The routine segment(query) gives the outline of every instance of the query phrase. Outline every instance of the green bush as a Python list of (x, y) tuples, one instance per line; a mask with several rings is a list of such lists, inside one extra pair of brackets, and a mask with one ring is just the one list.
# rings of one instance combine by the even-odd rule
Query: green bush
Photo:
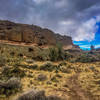
[(59, 57), (58, 52), (56, 48), (49, 48), (49, 53), (50, 51), (49, 56), (51, 61), (57, 61), (58, 59), (58, 55)]
[(36, 48), (35, 47), (33, 54), (32, 59), (39, 61), (45, 61), (49, 60), (49, 50), (48, 49)]
[(59, 44), (56, 45), (58, 52), (58, 60), (64, 60), (65, 58), (65, 52), (64, 52), (62, 44), (57, 43)]
[(53, 95), (52, 96), (48, 96), (47, 99), (48, 100), (63, 100), (61, 98)]
[(57, 66), (54, 65), (50, 62), (48, 62), (40, 66), (40, 70), (49, 71), (54, 71), (55, 70)]
[(58, 44), (57, 43), (56, 47), (49, 48), (49, 56), (51, 61), (55, 61), (64, 60), (65, 58), (65, 53), (62, 47), (62, 45)]
[(0, 67), (4, 66), (6, 63), (6, 59), (4, 57), (0, 56)]
[(29, 91), (24, 93), (15, 100), (46, 100), (45, 92), (43, 91), (31, 90)]
[(72, 57), (73, 59), (73, 55), (71, 53), (67, 52), (65, 52), (65, 56), (64, 54), (65, 58), (65, 60), (70, 61), (71, 59)]
[(51, 81), (55, 82), (59, 82), (56, 77), (57, 76), (53, 76), (51, 79)]
[(39, 74), (37, 77), (37, 80), (41, 81), (45, 81), (47, 78), (47, 76), (43, 74)]
[(34, 63), (34, 60), (30, 59), (26, 59), (26, 61), (29, 65), (30, 64)]
[(38, 65), (34, 64), (35, 65), (30, 65), (29, 68), (32, 69), (38, 69)]
[(11, 78), (7, 81), (0, 81), (0, 95), (4, 95), (9, 96), (13, 94), (14, 94), (20, 90), (21, 90), (21, 86), (20, 79), (12, 77), (13, 78)]
[(92, 55), (87, 53), (85, 54), (80, 55), (77, 59), (76, 57), (76, 62), (79, 62), (86, 63), (98, 61), (98, 58), (94, 55)]
[(18, 67), (16, 66), (15, 66), (11, 68), (8, 67), (4, 67), (2, 73), (3, 76), (4, 74), (4, 77), (9, 77), (7, 78), (12, 77), (24, 77), (25, 76), (25, 72)]
[(24, 93), (15, 100), (63, 100), (59, 97), (54, 95), (52, 96), (47, 96), (45, 95), (45, 91), (39, 91), (35, 90), (31, 90), (29, 91)]
[(61, 62), (61, 64), (60, 62), (56, 68), (56, 70), (59, 70), (57, 71), (61, 70), (62, 67), (67, 67), (67, 63), (65, 62)]
[(62, 62), (57, 66), (57, 70), (58, 70), (64, 73), (70, 73), (71, 71), (70, 65), (66, 65), (68, 64), (66, 62)]
[(31, 65), (21, 64), (21, 67), (29, 69), (34, 69), (32, 70), (38, 69), (38, 65), (37, 64)]
[(66, 66), (67, 64), (67, 63), (63, 61), (64, 62), (62, 62), (57, 66)]

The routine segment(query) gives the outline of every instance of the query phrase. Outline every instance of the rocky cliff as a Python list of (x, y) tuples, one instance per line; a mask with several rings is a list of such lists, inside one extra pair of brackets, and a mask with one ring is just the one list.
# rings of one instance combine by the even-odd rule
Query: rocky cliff
[(5, 40), (17, 42), (33, 43), (35, 43), (39, 45), (55, 45), (57, 43), (62, 43), (64, 46), (73, 45), (72, 40), (72, 38), (68, 36), (62, 36), (58, 34), (56, 34), (52, 31), (48, 29), (44, 29), (40, 27), (33, 25), (22, 24), (10, 22), (11, 21), (1, 21), (0, 19), (0, 40)]

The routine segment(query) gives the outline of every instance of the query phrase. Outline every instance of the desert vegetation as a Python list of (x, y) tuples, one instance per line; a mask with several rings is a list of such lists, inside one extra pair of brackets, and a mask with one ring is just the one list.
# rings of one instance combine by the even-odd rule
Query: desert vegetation
[(63, 50), (62, 46), (57, 44), (56, 47), (52, 46), (48, 48), (44, 48), (36, 46), (23, 46), (4, 44), (0, 44), (0, 100), (99, 100), (100, 98), (100, 74), (99, 76), (100, 70), (100, 58), (99, 53), (83, 52), (79, 53), (81, 54), (76, 55), (76, 53), (73, 53)]

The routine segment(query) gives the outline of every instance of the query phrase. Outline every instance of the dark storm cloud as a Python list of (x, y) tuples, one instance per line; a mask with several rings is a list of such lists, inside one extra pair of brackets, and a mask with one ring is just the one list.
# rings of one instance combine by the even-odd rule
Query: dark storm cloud
[[(13, 21), (25, 23), (32, 24), (40, 25), (40, 26), (49, 28), (55, 31), (55, 32), (59, 32), (67, 35), (71, 34), (70, 35), (74, 38), (72, 39), (78, 40), (79, 37), (80, 38), (84, 40), (85, 37), (82, 36), (91, 36), (91, 34), (89, 32), (93, 33), (95, 31), (96, 27), (94, 27), (94, 23), (95, 24), (97, 20), (96, 19), (92, 19), (94, 18), (92, 17), (99, 16), (100, 8), (100, 0), (0, 0), (0, 18), (2, 19), (11, 20)], [(85, 30), (85, 24), (88, 28), (89, 27), (90, 30), (86, 29), (88, 30)], [(90, 27), (88, 24), (89, 24), (91, 23), (93, 24), (91, 28)], [(85, 35), (83, 35), (85, 31), (86, 32), (88, 33)], [(75, 38), (78, 34), (78, 38), (76, 39)], [(91, 37), (92, 40), (94, 36), (93, 34), (93, 37)], [(90, 29), (94, 28), (94, 30), (92, 30)], [(79, 32), (81, 33), (76, 33)]]

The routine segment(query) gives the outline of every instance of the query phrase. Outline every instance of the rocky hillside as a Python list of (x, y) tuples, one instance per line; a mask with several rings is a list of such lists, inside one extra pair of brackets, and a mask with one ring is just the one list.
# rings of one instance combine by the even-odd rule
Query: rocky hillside
[(17, 42), (33, 43), (40, 45), (55, 45), (57, 43), (61, 43), (65, 46), (73, 45), (72, 40), (72, 38), (67, 36), (62, 36), (58, 34), (56, 34), (52, 31), (48, 29), (44, 29), (40, 27), (33, 25), (22, 24), (10, 22), (11, 21), (1, 21), (0, 19), (0, 40), (5, 40)]

